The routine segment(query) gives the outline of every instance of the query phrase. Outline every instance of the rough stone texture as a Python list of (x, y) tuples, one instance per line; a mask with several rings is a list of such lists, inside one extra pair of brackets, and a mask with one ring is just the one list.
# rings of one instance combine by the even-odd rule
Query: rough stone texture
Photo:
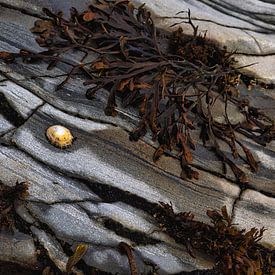
[(21, 151), (14, 148), (1, 146), (0, 153), (0, 175), (5, 175), (4, 182), (10, 186), (14, 185), (15, 181), (27, 181), (31, 183), (29, 187), (30, 196), (27, 198), (31, 201), (36, 201), (51, 204), (66, 201), (100, 201), (99, 197), (92, 192), (82, 183), (59, 174), (40, 164)]
[(10, 81), (6, 81), (2, 88), (1, 86), (0, 89), (0, 93), (4, 95), (7, 100), (10, 104), (12, 108), (25, 119), (29, 117), (35, 109), (43, 104), (43, 101), (36, 96), (32, 93), (25, 89)]
[[(85, 98), (85, 89), (82, 84), (82, 80), (78, 78), (71, 82), (60, 91), (55, 91), (56, 86), (65, 78), (61, 77), (53, 78), (54, 75), (63, 75), (66, 68), (61, 67), (48, 71), (46, 70), (47, 64), (19, 64), (8, 66), (4, 64), (0, 64), (0, 68), (8, 78), (16, 82), (18, 85), (30, 90), (36, 95), (53, 106), (67, 113), (101, 122), (119, 126), (125, 130), (129, 131), (138, 124), (138, 116), (136, 112), (130, 108), (126, 109), (121, 108), (119, 102), (117, 110), (119, 115), (116, 118), (105, 116), (102, 106), (106, 106), (108, 92), (103, 90), (98, 93), (95, 100), (89, 101)], [(198, 140), (198, 149), (194, 153), (195, 159), (193, 164), (202, 169), (221, 174), (222, 172), (222, 167), (216, 156), (207, 149), (202, 146), (201, 142)], [(271, 111), (271, 115), (275, 117), (275, 113), (273, 111), (274, 101), (272, 97), (272, 92), (263, 94), (258, 90), (254, 90), (250, 93), (241, 88), (242, 96), (246, 97), (254, 103), (261, 102), (260, 107), (265, 112)], [(263, 191), (274, 193), (274, 174), (269, 170), (264, 167), (265, 171), (261, 174), (265, 176), (265, 180), (260, 179), (251, 175), (251, 186)], [(28, 29), (25, 25), (28, 21), (34, 22), (34, 17), (32, 20), (24, 18), (30, 16), (22, 15), (20, 21), (17, 18), (17, 23), (22, 25), (21, 29), (24, 34), (30, 33)], [(5, 40), (9, 41), (9, 45), (17, 45), (17, 52), (21, 46), (17, 44), (15, 37), (7, 32)], [(12, 12), (10, 11), (10, 16), (3, 23), (5, 28), (12, 29)], [(36, 43), (29, 43), (29, 50), (36, 50)], [(232, 111), (232, 120), (239, 120), (240, 115), (236, 112), (235, 116)], [(158, 144), (152, 144), (149, 135), (144, 139), (156, 148)], [(227, 178), (234, 181), (234, 175), (229, 171)], [(37, 75), (50, 77), (43, 77), (32, 80), (30, 78)], [(251, 174), (247, 167), (240, 164), (245, 171), (249, 174)], [(263, 149), (255, 144), (256, 152)], [(262, 154), (258, 153), (259, 161)], [(15, 50), (11, 47), (8, 47), (9, 50)], [(31, 41), (35, 40), (26, 36)], [(267, 154), (272, 155), (272, 152), (267, 152)], [(209, 166), (209, 160), (213, 161)], [(259, 97), (259, 101), (254, 99)], [(17, 16), (17, 12), (13, 16)], [(218, 117), (222, 115), (221, 112)]]
[[(124, 274), (128, 274), (128, 266), (126, 258), (112, 247), (116, 247), (119, 241), (125, 241), (131, 243), (132, 241), (122, 237), (118, 236), (110, 230), (104, 228), (102, 218), (108, 218), (120, 223), (125, 227), (135, 232), (142, 232), (144, 235), (149, 234), (150, 238), (162, 241), (167, 244), (157, 245), (154, 250), (154, 245), (145, 246), (143, 245), (137, 247), (139, 252), (147, 259), (154, 259), (162, 268), (164, 273), (168, 272), (171, 273), (182, 270), (192, 270), (195, 268), (211, 268), (211, 262), (205, 260), (200, 257), (194, 259), (188, 255), (182, 247), (178, 247), (169, 237), (161, 233), (156, 232), (151, 234), (156, 227), (153, 222), (151, 217), (145, 212), (123, 203), (100, 203), (100, 198), (96, 195), (85, 185), (80, 181), (71, 179), (65, 176), (55, 172), (51, 169), (44, 166), (17, 149), (6, 147), (0, 147), (0, 158), (1, 162), (0, 171), (0, 175), (5, 175), (4, 183), (11, 185), (17, 180), (21, 181), (25, 180), (30, 183), (27, 209), (17, 209), (17, 213), (27, 222), (39, 226), (40, 222), (47, 225), (56, 235), (57, 238), (65, 241), (71, 244), (82, 242), (89, 243), (90, 247), (85, 259), (94, 266), (102, 269), (106, 269), (106, 262), (102, 259), (110, 260), (108, 256), (111, 255), (113, 260), (109, 262), (107, 271), (118, 270), (124, 270)], [(53, 258), (57, 255), (56, 260), (60, 269), (64, 268), (64, 264), (66, 261), (63, 257), (57, 242), (49, 236), (43, 231), (35, 230), (34, 232)], [(159, 258), (159, 253), (168, 256), (167, 261), (163, 261), (163, 258)], [(186, 206), (186, 209), (195, 208), (195, 206)], [(51, 148), (47, 141), (44, 143)], [(202, 208), (201, 215), (205, 212)], [(146, 268), (142, 264), (140, 268)]]
[[(262, 194), (256, 191), (248, 189), (243, 192), (241, 196), (239, 201), (235, 205), (234, 217), (233, 222), (239, 224), (241, 228), (249, 229), (253, 227), (259, 228), (260, 226), (264, 226), (267, 230), (265, 233), (261, 242), (266, 244), (274, 248), (275, 244), (275, 199)], [(256, 211), (257, 215), (254, 215)]]
[(11, 130), (15, 128), (2, 114), (0, 114), (0, 136), (4, 135), (6, 133)]
[(32, 237), (23, 233), (17, 232), (13, 234), (1, 232), (0, 235), (0, 261), (8, 261), (23, 265), (24, 266), (35, 269), (38, 263), (37, 260), (37, 253), (35, 245)]
[[(4, 115), (0, 113), (0, 136), (2, 136), (6, 133), (10, 131), (15, 128), (5, 117)], [(4, 85), (5, 87), (6, 78), (0, 74), (0, 90)]]
[[(273, 64), (275, 63), (275, 29), (274, 25), (275, 17), (275, 7), (274, 3), (268, 3), (265, 1), (240, 1), (226, 0), (220, 1), (198, 0), (175, 0), (167, 1), (163, 0), (157, 1), (144, 0), (146, 1), (134, 0), (139, 4), (144, 2), (155, 13), (156, 17), (175, 17), (179, 11), (186, 11), (190, 9), (194, 23), (199, 26), (199, 30), (203, 32), (207, 31), (207, 36), (226, 46), (230, 50), (237, 52), (236, 58), (239, 62), (240, 66), (256, 63), (255, 65), (245, 69), (245, 71), (255, 75), (265, 81), (275, 83), (275, 68)], [(172, 28), (168, 27), (175, 22), (175, 19), (159, 18), (158, 25), (166, 29)], [(191, 34), (192, 30), (189, 26), (183, 25), (184, 31)], [(186, 13), (178, 16), (182, 16), (186, 20)], [(178, 23), (184, 20), (178, 19)]]
[[(168, 1), (164, 0), (134, 0), (133, 2), (137, 5), (145, 4), (152, 10), (156, 17), (175, 17), (179, 11), (184, 11), (191, 10), (193, 20), (202, 32), (206, 31), (209, 38), (217, 40), (220, 43), (227, 46), (229, 50), (237, 50), (236, 58), (239, 62), (241, 66), (254, 63), (258, 63), (253, 66), (246, 69), (246, 71), (256, 75), (262, 80), (275, 83), (275, 68), (273, 65), (275, 62), (275, 29), (274, 25), (275, 19), (275, 2), (258, 0), (241, 1), (225, 0), (221, 1), (197, 0), (172, 0)], [(43, 15), (42, 11), (42, 7), (47, 7), (54, 11), (63, 10), (68, 16), (70, 6), (74, 6), (81, 10), (85, 9), (90, 1), (86, 0), (71, 0), (66, 2), (50, 0), (45, 1), (27, 0), (23, 1), (11, 0), (1, 0), (0, 3), (6, 6), (12, 6), (40, 16)], [(162, 27), (168, 29), (171, 24), (175, 22), (175, 19), (159, 18), (157, 24)], [(184, 24), (185, 31), (191, 33), (191, 29)], [(179, 22), (186, 18), (186, 14), (181, 14), (182, 19), (178, 19)]]
[[(64, 74), (67, 68), (61, 65), (48, 72), (45, 64), (17, 64), (0, 64), (0, 80), (9, 79), (0, 83), (0, 91), (8, 99), (10, 104), (24, 119), (25, 123), (17, 128), (0, 115), (0, 178), (5, 184), (12, 185), (17, 181), (29, 181), (29, 195), (26, 206), (17, 206), (16, 211), (29, 226), (34, 235), (60, 270), (64, 271), (68, 257), (63, 246), (64, 242), (73, 250), (81, 242), (85, 242), (89, 247), (84, 259), (87, 264), (112, 273), (129, 274), (127, 258), (116, 248), (120, 240), (135, 245), (135, 256), (141, 271), (149, 270), (142, 260), (148, 260), (158, 264), (161, 274), (211, 268), (214, 262), (205, 255), (200, 255), (195, 259), (169, 237), (161, 232), (152, 232), (157, 228), (147, 206), (161, 201), (173, 204), (176, 211), (192, 211), (199, 220), (208, 222), (205, 213), (207, 209), (217, 209), (224, 205), (233, 213), (234, 221), (240, 228), (265, 227), (269, 228), (261, 242), (274, 246), (275, 142), (264, 148), (241, 136), (242, 141), (251, 149), (259, 162), (260, 172), (253, 175), (245, 164), (237, 163), (250, 176), (249, 184), (242, 193), (231, 172), (223, 176), (221, 162), (198, 140), (198, 133), (193, 132), (197, 145), (193, 164), (200, 174), (199, 181), (184, 181), (179, 178), (180, 170), (177, 156), (172, 153), (161, 158), (157, 163), (153, 163), (152, 156), (157, 144), (152, 142), (149, 134), (141, 141), (134, 143), (129, 141), (128, 132), (136, 126), (139, 120), (137, 112), (131, 108), (124, 109), (118, 104), (118, 117), (105, 117), (103, 110), (109, 93), (103, 89), (93, 101), (87, 101), (81, 78), (74, 79), (60, 91), (55, 91), (55, 87), (65, 78), (54, 76)], [(244, 64), (258, 61), (259, 65), (249, 68), (263, 79), (274, 81), (274, 67), (271, 66), (275, 51), (274, 24), (274, 4), (258, 1), (187, 1), (182, 0), (160, 1), (136, 1), (139, 4), (145, 2), (157, 16), (174, 16), (176, 12), (190, 8), (196, 24), (203, 30), (208, 29), (208, 35), (233, 49), (237, 48), (239, 52), (237, 58)], [(83, 10), (88, 1), (34, 1), (0, 0), (4, 7), (0, 11), (0, 49), (17, 52), (22, 48), (36, 51), (40, 50), (29, 30), (38, 16), (42, 16), (41, 7), (49, 7), (55, 11), (73, 6)], [(50, 145), (45, 136), (45, 131), (51, 124), (61, 124), (69, 128), (77, 139), (71, 147), (65, 150), (60, 150)], [(241, 96), (248, 98), (252, 104), (275, 119), (275, 91), (254, 89), (249, 92), (240, 86)], [(28, 245), (22, 252), (22, 262), (32, 259), (35, 250), (32, 239), (27, 236)], [(172, 21), (159, 17), (156, 25), (167, 28)], [(114, 226), (106, 226), (106, 221), (119, 223), (125, 231), (117, 232)], [(146, 238), (147, 244), (133, 238), (135, 232)], [(232, 119), (243, 119), (240, 115), (232, 109)], [(14, 251), (7, 250), (6, 259), (12, 259)], [(77, 61), (77, 55), (68, 55), (68, 59)], [(217, 109), (217, 119), (222, 119), (222, 113)], [(191, 30), (184, 24), (185, 31)], [(8, 241), (17, 241), (17, 237)]]
[[(49, 257), (61, 271), (65, 273), (66, 271), (66, 265), (69, 257), (64, 253), (62, 248), (60, 244), (56, 241), (54, 237), (49, 234), (45, 233), (43, 230), (40, 230), (34, 226), (29, 227), (33, 233), (38, 239), (40, 243), (44, 246), (48, 253)], [(83, 275), (83, 272), (79, 271), (74, 266), (72, 270), (73, 270), (74, 274), (79, 275)]]
[[(154, 149), (141, 141), (137, 143), (129, 143), (128, 134), (119, 128), (78, 118), (65, 114), (49, 105), (45, 105), (22, 126), (18, 129), (13, 137), (13, 142), (21, 149), (37, 159), (59, 171), (88, 180), (107, 184), (140, 196), (152, 202), (164, 201), (168, 203), (172, 200), (175, 208), (182, 211), (193, 208), (194, 202), (199, 215), (204, 216), (205, 212), (205, 203), (207, 196), (216, 196), (216, 201), (208, 199), (207, 207), (219, 207), (227, 203), (230, 210), (230, 205), (239, 194), (239, 188), (235, 185), (229, 183), (224, 180), (205, 174), (202, 175), (203, 181), (193, 182), (192, 187), (181, 183), (184, 182), (179, 178), (180, 172), (179, 164), (177, 160), (167, 157), (166, 162), (169, 162), (169, 166), (165, 164), (165, 159), (160, 167), (151, 160)], [(57, 122), (68, 127), (77, 138), (74, 144), (70, 149), (62, 151), (50, 145), (45, 136), (45, 131), (49, 125), (55, 125)], [(135, 154), (136, 150), (139, 150), (139, 155)], [(198, 200), (193, 200), (195, 196)]]

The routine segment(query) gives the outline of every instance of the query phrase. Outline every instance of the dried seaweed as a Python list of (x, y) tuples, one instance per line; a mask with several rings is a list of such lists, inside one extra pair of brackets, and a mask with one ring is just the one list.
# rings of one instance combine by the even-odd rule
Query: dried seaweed
[(256, 274), (272, 274), (272, 262), (275, 256), (274, 252), (258, 244), (263, 235), (265, 228), (258, 229), (253, 228), (248, 231), (238, 229), (236, 225), (232, 224), (232, 220), (227, 211), (225, 206), (221, 208), (221, 212), (207, 210), (207, 216), (210, 218), (211, 224), (207, 224), (199, 221), (194, 220), (194, 216), (191, 212), (175, 213), (173, 210), (172, 205), (161, 203), (154, 216), (163, 231), (175, 239), (175, 241), (184, 245), (191, 256), (195, 257), (195, 250), (198, 250), (214, 257), (216, 262), (215, 269), (223, 274), (234, 274), (238, 275), (243, 274), (251, 275)]
[(88, 246), (89, 245), (83, 244), (79, 244), (76, 248), (73, 255), (69, 257), (68, 261), (66, 265), (66, 271), (68, 274), (72, 273), (72, 270), (74, 266), (78, 263), (85, 254), (87, 252)]
[(137, 265), (133, 254), (132, 247), (127, 244), (128, 243), (120, 242), (119, 247), (122, 252), (123, 253), (127, 255), (128, 260), (130, 268), (131, 274), (132, 275), (138, 275), (139, 273)]
[(17, 182), (16, 185), (10, 187), (10, 186), (3, 184), (0, 180), (0, 229), (13, 230), (15, 229), (15, 206), (23, 200), (25, 199), (28, 194), (27, 189), (28, 191), (28, 185), (24, 182), (20, 182), (22, 183)]
[[(190, 165), (193, 161), (192, 152), (196, 147), (194, 132), (200, 129), (200, 139), (214, 151), (223, 164), (224, 173), (229, 165), (239, 183), (244, 183), (248, 182), (247, 175), (232, 161), (244, 153), (245, 162), (250, 166), (252, 171), (258, 171), (258, 165), (249, 149), (242, 144), (236, 133), (240, 133), (264, 146), (275, 137), (274, 122), (255, 108), (250, 107), (249, 102), (238, 98), (238, 86), (240, 79), (240, 73), (232, 54), (226, 51), (200, 33), (197, 27), (192, 22), (189, 10), (187, 23), (193, 28), (193, 36), (184, 35), (182, 27), (170, 34), (156, 28), (150, 13), (143, 5), (136, 9), (130, 1), (118, 1), (96, 0), (84, 13), (79, 13), (75, 8), (71, 8), (71, 16), (68, 20), (63, 17), (61, 12), (55, 14), (47, 9), (43, 10), (50, 19), (36, 21), (31, 31), (38, 35), (36, 40), (39, 45), (47, 49), (40, 53), (33, 53), (23, 49), (18, 53), (0, 52), (0, 58), (8, 62), (12, 62), (20, 56), (25, 62), (32, 62), (42, 60), (49, 62), (48, 70), (62, 62), (72, 67), (64, 81), (58, 85), (57, 89), (61, 89), (70, 79), (75, 74), (81, 72), (89, 78), (83, 83), (88, 87), (86, 97), (92, 100), (101, 89), (105, 88), (110, 91), (105, 111), (106, 115), (117, 116), (116, 104), (117, 96), (121, 99), (123, 106), (137, 106), (141, 117), (138, 127), (130, 133), (130, 140), (137, 141), (150, 130), (152, 135), (152, 139), (158, 141), (159, 147), (156, 151), (153, 158), (155, 162), (165, 153), (171, 151), (177, 152), (182, 166), (181, 178), (199, 178), (198, 172), (194, 171)], [(245, 118), (243, 122), (232, 123), (227, 109), (229, 104), (235, 105)], [(225, 122), (221, 123), (217, 121), (212, 113), (215, 104), (221, 104), (224, 109)], [(64, 57), (65, 53), (76, 50), (80, 51), (84, 54), (82, 59), (78, 62), (68, 60)], [(227, 145), (232, 153), (232, 157), (225, 154), (221, 148), (221, 142)], [(94, 61), (85, 63), (86, 58), (92, 53), (98, 55)]]

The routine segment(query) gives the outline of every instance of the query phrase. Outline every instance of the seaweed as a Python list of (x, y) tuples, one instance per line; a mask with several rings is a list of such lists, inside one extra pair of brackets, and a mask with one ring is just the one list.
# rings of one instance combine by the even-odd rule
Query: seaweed
[[(215, 265), (213, 270), (203, 271), (197, 271), (197, 274), (234, 274), (238, 275), (245, 274), (272, 274), (274, 267), (275, 251), (263, 246), (258, 243), (262, 238), (265, 228), (258, 229), (254, 228), (247, 231), (243, 229), (238, 229), (236, 225), (232, 223), (232, 219), (229, 215), (225, 206), (221, 208), (221, 212), (214, 210), (208, 210), (207, 215), (210, 220), (210, 224), (195, 220), (194, 215), (190, 212), (185, 212), (175, 213), (171, 204), (161, 203), (155, 205), (151, 212), (156, 222), (162, 231), (172, 237), (176, 242), (184, 245), (191, 256), (195, 257), (196, 251), (200, 251), (213, 257), (215, 261)], [(15, 230), (16, 224), (15, 206), (26, 198), (28, 186), (25, 182), (19, 183), (17, 181), (16, 185), (11, 187), (0, 183), (0, 221), (1, 229)], [(118, 248), (122, 253), (127, 255), (130, 267), (131, 274), (139, 274), (137, 264), (134, 255), (134, 248), (125, 243), (120, 243)], [(86, 252), (89, 247), (85, 244), (79, 244), (74, 253), (69, 259), (67, 265), (67, 272), (71, 273), (74, 266), (76, 266)], [(158, 274), (158, 267), (152, 263), (143, 261), (146, 265), (151, 266), (152, 272), (147, 274)], [(50, 268), (47, 262), (42, 274), (56, 274), (54, 270)], [(93, 274), (104, 274), (99, 271), (93, 270)], [(6, 262), (2, 267), (5, 271)]]
[(191, 256), (195, 257), (194, 250), (201, 251), (215, 258), (215, 270), (224, 274), (272, 274), (272, 262), (275, 256), (274, 251), (257, 244), (262, 238), (265, 228), (258, 229), (253, 228), (248, 231), (242, 229), (238, 229), (236, 225), (232, 223), (232, 219), (229, 215), (225, 206), (222, 207), (220, 212), (213, 210), (208, 210), (207, 215), (210, 220), (210, 224), (194, 220), (194, 214), (187, 212), (174, 213), (172, 205), (164, 203), (160, 203), (160, 208), (157, 209), (154, 216), (157, 222), (165, 233), (174, 238), (176, 242), (184, 245)]
[[(139, 125), (130, 134), (130, 140), (137, 141), (150, 130), (153, 141), (158, 141), (159, 146), (152, 159), (156, 162), (163, 154), (176, 151), (182, 167), (181, 177), (185, 179), (199, 178), (199, 173), (191, 168), (193, 160), (192, 151), (196, 149), (196, 142), (193, 136), (195, 131), (200, 131), (200, 138), (205, 146), (209, 147), (223, 163), (224, 173), (229, 165), (239, 183), (248, 183), (247, 175), (234, 163), (234, 159), (244, 160), (250, 167), (253, 172), (257, 172), (259, 167), (251, 152), (241, 141), (236, 133), (240, 133), (264, 146), (275, 138), (274, 121), (264, 114), (249, 105), (248, 101), (238, 97), (238, 85), (240, 81), (240, 73), (232, 54), (199, 32), (198, 27), (193, 24), (189, 10), (187, 23), (193, 28), (193, 35), (185, 35), (181, 27), (169, 34), (156, 28), (150, 13), (143, 5), (137, 8), (129, 1), (111, 1), (99, 0), (92, 3), (87, 11), (79, 13), (75, 8), (71, 8), (71, 18), (64, 19), (61, 12), (55, 14), (47, 9), (43, 9), (49, 19), (36, 21), (31, 31), (37, 34), (36, 42), (47, 49), (37, 54), (24, 49), (17, 53), (0, 52), (0, 58), (8, 62), (13, 62), (20, 57), (26, 62), (35, 62), (41, 60), (49, 62), (48, 70), (61, 62), (71, 67), (64, 81), (59, 84), (57, 89), (62, 89), (72, 76), (80, 72), (89, 77), (83, 84), (88, 87), (86, 94), (87, 98), (93, 100), (102, 87), (110, 91), (104, 114), (111, 116), (117, 116), (117, 96), (121, 99), (123, 107), (134, 106), (138, 108), (140, 115)], [(234, 105), (244, 117), (244, 121), (232, 122), (228, 110), (228, 105)], [(68, 60), (63, 55), (76, 49), (84, 54), (79, 62)], [(214, 104), (221, 104), (224, 111), (224, 122), (217, 121), (213, 113)], [(232, 152), (232, 158), (224, 153), (220, 143), (226, 144)], [(98, 55), (93, 61), (85, 62), (86, 58), (92, 54)]]
[[(257, 172), (259, 167), (251, 151), (242, 143), (239, 133), (263, 146), (275, 139), (274, 121), (254, 107), (251, 107), (248, 101), (239, 97), (238, 85), (241, 81), (248, 82), (240, 72), (241, 68), (233, 58), (234, 52), (229, 52), (199, 32), (198, 27), (193, 24), (189, 10), (187, 23), (193, 30), (193, 35), (186, 35), (181, 27), (170, 33), (157, 29), (150, 13), (143, 5), (137, 8), (129, 1), (96, 0), (84, 13), (72, 7), (70, 19), (65, 19), (61, 12), (55, 14), (47, 9), (43, 9), (49, 19), (36, 21), (31, 31), (37, 34), (36, 42), (46, 50), (36, 53), (23, 49), (18, 53), (0, 52), (0, 59), (10, 63), (20, 58), (25, 62), (47, 61), (49, 70), (63, 62), (70, 67), (65, 79), (56, 87), (61, 90), (75, 74), (83, 74), (87, 78), (83, 84), (87, 86), (86, 97), (92, 101), (103, 87), (110, 92), (104, 111), (107, 116), (114, 116), (118, 115), (117, 100), (121, 100), (123, 107), (133, 106), (138, 109), (140, 115), (139, 126), (130, 133), (130, 140), (137, 141), (150, 131), (153, 141), (157, 141), (159, 146), (152, 157), (156, 162), (163, 154), (176, 152), (182, 167), (181, 178), (186, 179), (197, 179), (200, 174), (192, 169), (193, 157), (192, 151), (196, 150), (198, 140), (195, 137), (197, 132), (202, 143), (214, 152), (222, 162), (225, 174), (228, 165), (241, 185), (248, 182), (247, 176), (233, 160), (240, 159), (249, 165), (252, 172)], [(266, 229), (239, 230), (233, 223), (225, 207), (218, 211), (207, 211), (211, 224), (196, 221), (192, 212), (177, 213), (173, 211), (172, 205), (162, 203), (155, 209), (154, 217), (163, 231), (185, 246), (188, 252), (194, 257), (197, 250), (211, 255), (215, 258), (216, 264), (212, 274), (220, 273), (227, 274), (271, 274), (274, 252), (258, 244)], [(26, 195), (27, 187), (25, 183), (18, 183), (13, 188), (0, 184), (0, 194), (1, 226), (13, 227), (12, 213), (15, 201), (19, 200)], [(119, 246), (128, 256), (133, 275), (137, 272), (131, 247), (124, 243)], [(244, 117), (243, 121), (234, 122), (228, 110), (229, 106), (235, 106)], [(65, 53), (78, 50), (84, 54), (78, 62), (65, 57)], [(224, 121), (218, 121), (213, 113), (216, 104), (220, 104), (224, 112)], [(81, 251), (72, 256), (68, 265), (69, 272), (82, 256)], [(226, 144), (231, 152), (231, 156), (225, 153), (221, 144)], [(93, 61), (86, 61), (90, 55), (96, 56)], [(249, 79), (249, 84), (255, 83)]]

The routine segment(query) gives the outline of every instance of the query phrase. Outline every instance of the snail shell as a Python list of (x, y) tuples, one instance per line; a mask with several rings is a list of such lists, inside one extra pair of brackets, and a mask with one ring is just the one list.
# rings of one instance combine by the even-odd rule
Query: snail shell
[(61, 149), (66, 148), (72, 145), (74, 138), (70, 131), (70, 130), (63, 126), (59, 125), (53, 125), (47, 129), (46, 134), (47, 139), (49, 140), (51, 144)]

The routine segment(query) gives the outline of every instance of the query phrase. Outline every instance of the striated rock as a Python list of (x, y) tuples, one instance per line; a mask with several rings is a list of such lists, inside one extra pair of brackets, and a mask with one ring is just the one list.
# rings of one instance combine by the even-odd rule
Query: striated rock
[[(50, 258), (63, 273), (68, 259), (67, 248), (74, 250), (79, 243), (84, 242), (89, 248), (83, 259), (87, 264), (108, 272), (123, 274), (129, 274), (128, 260), (117, 248), (120, 240), (134, 246), (134, 255), (140, 271), (147, 272), (150, 268), (143, 261), (149, 261), (158, 265), (162, 274), (173, 274), (178, 272), (212, 268), (214, 262), (205, 255), (198, 254), (196, 258), (192, 258), (183, 246), (176, 244), (172, 238), (158, 230), (150, 211), (158, 201), (171, 202), (175, 211), (192, 211), (198, 220), (209, 222), (205, 214), (207, 209), (217, 209), (225, 205), (240, 228), (267, 227), (262, 243), (268, 246), (274, 245), (275, 143), (271, 143), (265, 148), (240, 135), (241, 141), (249, 148), (259, 161), (260, 171), (253, 175), (246, 164), (238, 160), (233, 161), (249, 175), (248, 186), (238, 186), (232, 173), (223, 176), (221, 163), (214, 154), (204, 147), (199, 139), (199, 131), (193, 133), (196, 144), (193, 166), (201, 175), (198, 181), (183, 181), (179, 176), (181, 171), (178, 158), (173, 152), (163, 156), (156, 164), (151, 159), (157, 145), (148, 133), (142, 140), (135, 143), (129, 141), (128, 134), (139, 122), (138, 113), (132, 108), (122, 108), (118, 99), (118, 117), (106, 117), (103, 110), (107, 101), (108, 91), (102, 89), (92, 101), (86, 100), (83, 79), (77, 76), (59, 92), (55, 88), (64, 78), (67, 67), (61, 64), (49, 72), (45, 63), (29, 64), (22, 63), (8, 64), (0, 62), (0, 80), (9, 79), (0, 84), (0, 92), (10, 104), (10, 109), (22, 117), (22, 123), (15, 125), (0, 112), (0, 178), (5, 184), (14, 185), (16, 181), (29, 181), (29, 194), (26, 205), (17, 206), (16, 211), (29, 227), (33, 235), (46, 250)], [(274, 30), (274, 4), (261, 1), (199, 1), (176, 0), (166, 1), (135, 1), (138, 5), (144, 2), (153, 12), (158, 26), (168, 29), (173, 20), (162, 16), (174, 16), (178, 11), (190, 9), (195, 24), (199, 25), (201, 31), (208, 30), (207, 35), (233, 50), (238, 49), (236, 57), (242, 66), (255, 61), (260, 63), (246, 69), (269, 82), (274, 81), (274, 57), (275, 49)], [(34, 35), (29, 31), (38, 15), (42, 17), (42, 6), (56, 11), (63, 9), (68, 16), (69, 7), (74, 6), (84, 10), (89, 1), (34, 1), (0, 0), (1, 9), (0, 14), (0, 50), (19, 52), (22, 47), (36, 52), (42, 49), (36, 44)], [(0, 259), (36, 266), (36, 250), (32, 237), (17, 232), (14, 236), (1, 235)], [(275, 118), (275, 102), (274, 91), (255, 88), (249, 92), (240, 85), (240, 96), (249, 99), (252, 105)], [(46, 128), (56, 123), (68, 127), (77, 138), (70, 148), (61, 150), (51, 145), (45, 135)], [(231, 105), (230, 118), (236, 122), (242, 121), (242, 115)], [(222, 120), (224, 112), (222, 102), (217, 102), (215, 119)], [(71, 54), (66, 57), (70, 60), (77, 60), (78, 54)], [(222, 150), (229, 156), (229, 148), (221, 146)], [(185, 31), (191, 33), (189, 26), (183, 25)]]
[(0, 114), (0, 136), (1, 136), (10, 131), (13, 129), (14, 129), (14, 127), (4, 116)]
[(73, 180), (61, 174), (55, 172), (45, 166), (40, 164), (24, 153), (14, 148), (0, 146), (0, 174), (6, 176), (2, 179), (3, 183), (11, 186), (15, 184), (16, 181), (27, 181), (30, 183), (29, 190), (30, 196), (29, 194), (28, 200), (33, 201), (44, 202), (50, 204), (66, 201), (68, 202), (73, 201), (93, 201), (95, 202), (100, 201), (100, 198), (92, 192), (82, 183), (76, 180)]
[[(31, 226), (30, 229), (47, 251), (50, 259), (51, 259), (60, 270), (61, 272), (65, 273), (66, 271), (66, 265), (69, 257), (64, 253), (62, 247), (53, 237), (46, 233), (42, 230), (40, 230), (34, 226)], [(74, 267), (72, 270), (76, 275), (83, 275), (83, 272)]]
[(0, 261), (7, 261), (22, 265), (31, 269), (36, 269), (38, 264), (36, 246), (35, 248), (34, 242), (31, 236), (18, 232), (13, 233), (15, 234), (0, 232)]
[(25, 89), (10, 81), (6, 81), (3, 87), (0, 87), (0, 94), (3, 94), (14, 110), (25, 119), (29, 117), (35, 109), (42, 105), (43, 103), (44, 102), (32, 93)]
[[(168, 30), (174, 30), (169, 26), (176, 22), (175, 18), (170, 19), (165, 17), (181, 17), (177, 22), (187, 21), (187, 13), (176, 15), (180, 11), (186, 11), (190, 8), (192, 19), (195, 25), (198, 25), (202, 33), (207, 31), (207, 36), (212, 39), (227, 47), (228, 51), (236, 51), (236, 59), (241, 67), (242, 66), (254, 63), (258, 63), (245, 69), (244, 72), (255, 75), (262, 80), (268, 82), (275, 83), (275, 69), (273, 65), (275, 62), (275, 30), (274, 26), (275, 16), (274, 18), (275, 7), (274, 3), (270, 3), (263, 1), (246, 1), (238, 2), (230, 0), (216, 1), (193, 0), (189, 1), (185, 0), (157, 1), (143, 1), (135, 0), (134, 2), (138, 4), (145, 3), (154, 13), (157, 19), (157, 25)], [(184, 32), (192, 34), (192, 28), (183, 23)]]
[[(177, 15), (178, 12), (190, 9), (194, 23), (199, 26), (201, 32), (207, 31), (207, 36), (212, 39), (218, 41), (221, 45), (225, 45), (230, 51), (236, 51), (236, 60), (238, 60), (240, 66), (258, 63), (245, 69), (244, 71), (256, 76), (266, 82), (275, 83), (275, 69), (273, 65), (275, 62), (275, 29), (274, 25), (275, 19), (275, 7), (274, 3), (265, 1), (248, 1), (238, 2), (230, 0), (217, 1), (191, 0), (193, 1), (181, 0), (170, 0), (169, 2), (164, 0), (145, 1), (135, 0), (133, 2), (138, 6), (145, 3), (147, 7), (151, 9), (157, 19), (157, 25), (168, 30), (172, 30), (169, 26), (175, 22), (175, 18), (162, 18), (165, 17), (180, 17), (179, 22), (187, 19), (186, 13)], [(18, 9), (27, 10), (30, 14), (39, 15), (43, 14), (42, 7), (46, 7), (56, 12), (62, 10), (68, 16), (70, 7), (74, 6), (81, 10), (85, 10), (90, 1), (85, 0), (77, 1), (74, 0), (66, 1), (66, 3), (49, 0), (45, 1), (40, 1), (28, 0), (24, 1), (10, 0), (1, 0), (0, 4), (15, 7)], [(183, 23), (184, 31), (192, 33), (191, 28)]]
[[(176, 159), (168, 158), (167, 160), (163, 159), (163, 166), (154, 164), (152, 160), (152, 155), (155, 150), (141, 141), (136, 143), (129, 143), (127, 133), (117, 127), (94, 122), (74, 117), (66, 114), (48, 105), (45, 105), (21, 127), (17, 130), (13, 138), (13, 142), (21, 149), (40, 161), (57, 170), (85, 180), (103, 183), (137, 195), (152, 202), (157, 203), (160, 201), (168, 202), (173, 201), (175, 208), (182, 211), (195, 208), (198, 210), (198, 206), (201, 205), (201, 211), (198, 211), (198, 215), (205, 216), (205, 205), (203, 202), (209, 194), (216, 196), (217, 201), (208, 202), (207, 207), (218, 207), (228, 203), (229, 211), (231, 202), (239, 195), (239, 188), (235, 185), (213, 176), (202, 176), (203, 181), (193, 182), (189, 185), (181, 184), (179, 163)], [(77, 139), (73, 146), (67, 150), (61, 150), (52, 146), (45, 137), (44, 132), (48, 125), (56, 124), (57, 122), (69, 128)], [(204, 190), (207, 188), (209, 192), (199, 191), (202, 186)], [(139, 150), (139, 155), (134, 154), (135, 150)], [(186, 208), (188, 200), (192, 204)], [(194, 203), (198, 203), (196, 207), (190, 206)], [(190, 196), (186, 196), (186, 192), (191, 192)], [(195, 195), (198, 201), (194, 200)], [(167, 162), (170, 163), (167, 167)]]
[(253, 190), (247, 189), (242, 194), (239, 201), (235, 205), (233, 222), (239, 225), (240, 228), (244, 228), (248, 230), (253, 227), (259, 228), (264, 227), (267, 229), (261, 241), (269, 246), (274, 247), (275, 243), (275, 230), (274, 232), (275, 224), (275, 199), (271, 197), (262, 194), (258, 192)]

